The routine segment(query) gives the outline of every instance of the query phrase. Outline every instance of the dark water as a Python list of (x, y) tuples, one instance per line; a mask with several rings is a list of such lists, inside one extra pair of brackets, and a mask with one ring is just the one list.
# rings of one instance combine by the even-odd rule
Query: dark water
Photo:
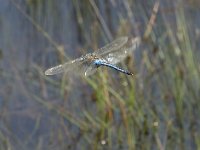
[[(66, 92), (62, 93), (61, 86), (62, 76), (51, 77), (53, 85), (46, 81), (43, 76), (44, 70), (51, 66), (56, 65), (70, 58), (75, 58), (93, 49), (102, 46), (109, 41), (121, 35), (136, 36), (142, 36), (146, 27), (147, 20), (144, 16), (150, 17), (154, 3), (153, 1), (139, 1), (132, 2), (127, 6), (123, 1), (117, 0), (108, 1), (104, 0), (95, 1), (106, 24), (99, 23), (99, 19), (96, 15), (89, 1), (72, 0), (61, 0), (57, 1), (51, 0), (47, 1), (43, 0), (0, 0), (0, 83), (0, 110), (1, 114), (0, 125), (0, 134), (7, 139), (0, 139), (3, 146), (6, 142), (10, 144), (12, 149), (54, 149), (58, 147), (61, 149), (81, 149), (85, 142), (80, 134), (79, 128), (70, 121), (61, 117), (52, 107), (62, 106), (70, 115), (74, 116), (78, 119), (83, 117), (83, 111), (88, 110), (95, 113), (96, 106), (92, 99), (92, 89), (88, 86), (86, 82), (78, 78), (67, 80), (67, 86), (72, 88)], [(200, 9), (198, 1), (183, 3), (184, 10), (186, 10), (187, 22), (191, 28), (189, 29), (191, 36), (200, 37)], [(163, 14), (167, 19), (169, 24), (173, 26), (175, 21), (174, 12), (179, 5), (178, 1), (167, 1), (162, 0), (160, 7), (161, 9), (158, 14), (159, 27), (156, 33), (162, 35), (162, 27), (166, 23), (162, 22)], [(127, 21), (121, 31), (118, 29), (123, 17)], [(60, 47), (67, 56), (67, 57), (60, 56)], [(136, 59), (140, 59), (140, 52), (136, 52)], [(199, 42), (196, 41), (195, 49), (199, 49)], [(60, 133), (66, 132), (66, 134), (57, 134), (58, 129)], [(63, 127), (67, 125), (68, 131)], [(74, 135), (72, 139), (68, 134)], [(94, 41), (98, 41), (97, 45)]]

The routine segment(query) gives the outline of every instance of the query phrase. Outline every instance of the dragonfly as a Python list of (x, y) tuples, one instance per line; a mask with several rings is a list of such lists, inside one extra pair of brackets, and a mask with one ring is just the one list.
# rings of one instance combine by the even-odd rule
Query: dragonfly
[(45, 71), (45, 75), (53, 75), (64, 72), (64, 73), (71, 72), (79, 73), (84, 75), (87, 76), (91, 75), (96, 72), (99, 67), (103, 66), (108, 67), (125, 74), (128, 75), (133, 75), (133, 73), (129, 71), (116, 66), (116, 64), (120, 62), (126, 58), (128, 54), (129, 54), (137, 48), (140, 43), (141, 39), (138, 37), (132, 38), (131, 40), (127, 37), (121, 37), (101, 48), (93, 52), (94, 53), (89, 53), (78, 58), (60, 65), (50, 68)]

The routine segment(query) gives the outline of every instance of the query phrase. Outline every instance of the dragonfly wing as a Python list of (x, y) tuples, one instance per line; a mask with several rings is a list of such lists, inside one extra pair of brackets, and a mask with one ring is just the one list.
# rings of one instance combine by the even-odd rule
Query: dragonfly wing
[(136, 49), (140, 43), (141, 41), (141, 39), (137, 37), (138, 38), (135, 38), (130, 41), (129, 42), (129, 43), (117, 50), (107, 54), (102, 55), (101, 57), (105, 59), (108, 62), (112, 64), (116, 64), (120, 62), (121, 61), (126, 58), (126, 56)]
[(84, 75), (86, 76), (89, 76), (93, 74), (97, 71), (97, 68), (95, 64), (94, 66), (93, 62), (88, 68), (87, 66), (87, 70), (86, 68)]
[(96, 55), (104, 55), (113, 51), (115, 51), (119, 49), (125, 44), (126, 44), (127, 40), (128, 42), (128, 37), (121, 37), (117, 39), (103, 47), (93, 53)]
[(50, 68), (49, 69), (45, 71), (45, 75), (53, 75), (58, 74), (64, 72), (68, 72), (72, 70), (81, 66), (82, 60), (83, 59), (79, 58), (72, 61), (70, 61), (68, 62), (63, 64)]
[(111, 53), (104, 57), (104, 58), (107, 62), (112, 64), (116, 64), (125, 59), (128, 54), (124, 52), (123, 53), (121, 52), (113, 52), (115, 53)]
[(63, 65), (60, 65), (50, 68), (45, 71), (45, 75), (52, 75), (64, 72), (64, 70)]
[(68, 72), (76, 74), (85, 74), (83, 75), (88, 76), (92, 74), (97, 70), (96, 66), (86, 59), (85, 59), (81, 57), (81, 58), (76, 59), (72, 61), (68, 62), (64, 64), (59, 65), (51, 68), (45, 71), (45, 75), (53, 75), (64, 72), (64, 73), (68, 73)]

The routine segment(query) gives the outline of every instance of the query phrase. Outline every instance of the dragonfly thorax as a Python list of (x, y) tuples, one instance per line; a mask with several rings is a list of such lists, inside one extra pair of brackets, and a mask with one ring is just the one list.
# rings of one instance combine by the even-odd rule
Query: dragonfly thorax
[(92, 53), (90, 53), (86, 55), (85, 54), (84, 59), (88, 61), (85, 61), (89, 64), (87, 65), (92, 64), (93, 64), (97, 67), (98, 67), (103, 63), (101, 62), (106, 62), (106, 60), (103, 60), (105, 59), (99, 57), (96, 55)]
[(86, 54), (83, 58), (87, 60), (92, 61), (98, 58), (95, 54), (91, 53), (87, 53), (89, 54)]

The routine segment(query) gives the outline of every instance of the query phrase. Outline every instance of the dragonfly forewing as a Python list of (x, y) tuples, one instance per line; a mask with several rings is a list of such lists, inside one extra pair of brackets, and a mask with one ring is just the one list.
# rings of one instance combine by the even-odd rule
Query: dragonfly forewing
[(96, 70), (95, 66), (92, 65), (91, 60), (88, 59), (82, 56), (82, 57), (79, 58), (72, 61), (70, 61), (66, 63), (53, 67), (45, 71), (45, 75), (53, 75), (58, 74), (63, 72), (66, 73), (70, 73), (68, 72), (75, 74), (85, 74), (83, 75), (88, 76), (94, 73)]
[(62, 73), (64, 71), (63, 66), (64, 65), (59, 65), (48, 69), (45, 71), (45, 75), (54, 75), (60, 73)]
[(80, 66), (82, 60), (79, 58), (77, 59), (76, 59), (72, 61), (70, 61), (66, 63), (60, 65), (50, 68), (49, 69), (45, 71), (45, 75), (53, 75), (58, 74), (64, 72), (68, 72), (72, 70), (78, 68), (76, 67)]

